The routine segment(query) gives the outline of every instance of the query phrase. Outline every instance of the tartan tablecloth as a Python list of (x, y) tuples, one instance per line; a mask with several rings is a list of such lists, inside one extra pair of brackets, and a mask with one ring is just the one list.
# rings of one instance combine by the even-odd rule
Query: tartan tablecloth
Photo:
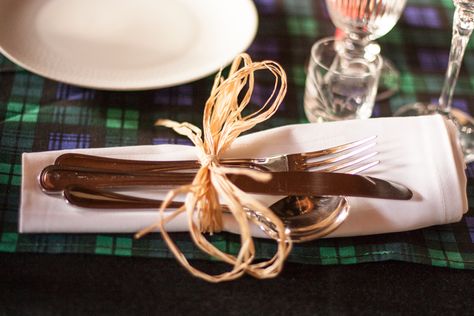
[[(21, 153), (27, 152), (64, 149), (189, 142), (169, 129), (153, 127), (154, 121), (159, 118), (187, 121), (200, 126), (203, 106), (210, 92), (213, 76), (188, 84), (157, 90), (134, 92), (111, 92), (80, 88), (48, 80), (19, 68), (0, 55), (0, 252), (82, 253), (127, 256), (172, 257), (160, 234), (152, 234), (136, 241), (131, 234), (18, 234), (18, 215), (21, 175)], [(389, 99), (376, 104), (373, 116), (390, 116), (400, 106), (415, 101), (436, 101), (441, 88), (447, 63), (451, 33), (453, 6), (451, 0), (410, 0), (397, 26), (387, 35), (378, 40), (382, 47), (383, 55), (391, 60), (401, 72), (401, 91)], [(388, 260), (398, 260), (464, 269), (474, 269), (474, 211), (472, 207), (459, 223), (406, 232), (363, 237), (326, 239), (295, 245), (288, 261), (317, 264), (344, 264)], [(252, 131), (294, 123), (307, 122), (303, 110), (303, 96), (305, 77), (305, 67), (311, 45), (318, 39), (335, 33), (323, 1), (299, 0), (256, 0), (260, 22), (257, 37), (248, 50), (254, 60), (270, 59), (279, 62), (285, 69), (289, 78), (288, 93), (277, 115)], [(467, 50), (455, 96), (454, 106), (474, 114), (474, 57), (472, 53), (473, 40)], [(175, 233), (174, 238), (188, 258), (211, 259), (196, 248), (187, 233)], [(223, 233), (208, 238), (218, 247), (235, 254), (239, 247), (239, 236)], [(276, 245), (270, 240), (257, 240), (256, 245), (260, 258), (273, 255)], [(264, 98), (271, 89), (271, 82), (258, 82), (254, 94), (254, 101)], [(468, 165), (468, 194), (471, 206), (474, 206), (474, 168)]]

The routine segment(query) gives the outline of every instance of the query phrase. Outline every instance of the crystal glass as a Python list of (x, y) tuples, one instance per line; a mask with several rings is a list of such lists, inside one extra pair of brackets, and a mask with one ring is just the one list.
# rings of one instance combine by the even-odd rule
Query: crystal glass
[(333, 121), (351, 119), (365, 119), (371, 116), (377, 90), (377, 86), (382, 65), (382, 59), (378, 54), (374, 60), (369, 62), (363, 58), (357, 58), (345, 61), (343, 66), (339, 67), (338, 51), (335, 39), (331, 37), (322, 39), (315, 43), (312, 48), (306, 79), (304, 101), (304, 110), (309, 121), (316, 122)]
[(439, 100), (437, 105), (420, 103), (417, 103), (404, 106), (394, 113), (395, 116), (409, 116), (439, 113), (449, 118), (457, 125), (459, 132), (459, 138), (464, 154), (466, 162), (474, 161), (474, 119), (469, 115), (457, 109), (452, 109), (452, 99), (464, 55), (467, 44), (474, 28), (474, 0), (454, 0), (455, 9), (451, 47), (445, 79)]
[[(374, 40), (385, 35), (395, 26), (406, 4), (406, 0), (326, 0), (327, 5), (331, 19), (338, 29), (339, 29), (345, 34), (342, 47), (342, 58), (350, 59), (357, 58), (364, 58), (368, 60), (373, 60), (380, 52), (380, 47)], [(388, 97), (398, 90), (399, 86), (399, 73), (390, 61), (384, 60), (381, 78), (379, 85), (379, 97)]]

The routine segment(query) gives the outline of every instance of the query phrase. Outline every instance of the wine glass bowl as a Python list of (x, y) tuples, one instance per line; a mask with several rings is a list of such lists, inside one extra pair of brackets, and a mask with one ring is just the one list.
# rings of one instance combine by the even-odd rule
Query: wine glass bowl
[(397, 22), (405, 6), (406, 0), (395, 1), (391, 0), (363, 0), (359, 1), (341, 0), (326, 0), (330, 17), (334, 24), (345, 32), (349, 39), (360, 40), (366, 40), (371, 41), (383, 36), (391, 30)]

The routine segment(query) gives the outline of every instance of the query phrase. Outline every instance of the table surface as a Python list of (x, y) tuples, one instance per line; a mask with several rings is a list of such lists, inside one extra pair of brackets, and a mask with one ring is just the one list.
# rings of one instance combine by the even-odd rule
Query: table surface
[[(473, 315), (474, 273), (470, 270), (457, 270), (403, 262), (382, 262), (343, 266), (319, 266), (289, 263), (277, 279), (259, 280), (246, 276), (232, 282), (213, 284), (192, 277), (172, 259), (122, 258), (108, 256), (28, 254), (0, 254), (0, 315), (136, 315), (141, 314), (148, 315), (310, 315), (373, 314), (442, 315)], [(212, 273), (221, 271), (226, 267), (219, 263), (207, 261), (195, 261), (196, 266)]]
[[(275, 280), (259, 281), (248, 277), (226, 284), (212, 285), (193, 278), (173, 260), (159, 234), (154, 234), (137, 241), (127, 234), (17, 234), (21, 171), (21, 153), (48, 150), (170, 143), (189, 144), (188, 140), (166, 129), (153, 127), (154, 120), (163, 117), (200, 125), (202, 106), (210, 92), (212, 76), (191, 83), (164, 89), (133, 92), (112, 92), (80, 88), (46, 79), (21, 69), (0, 55), (0, 281), (0, 314), (23, 314), (32, 309), (47, 313), (82, 314), (89, 312), (108, 314), (127, 314), (143, 311), (194, 313), (205, 311), (211, 313), (272, 312), (277, 314), (321, 312), (335, 314), (343, 312), (387, 312), (414, 311), (409, 303), (416, 303), (420, 312), (468, 312), (474, 288), (474, 214), (471, 207), (461, 222), (404, 233), (352, 238), (329, 239), (296, 246), (282, 274)], [(402, 73), (400, 91), (389, 99), (375, 103), (374, 116), (389, 116), (402, 105), (416, 101), (435, 101), (441, 89), (449, 51), (453, 6), (450, 0), (409, 0), (400, 22), (389, 34), (379, 39), (384, 57), (390, 59)], [(256, 127), (255, 131), (288, 124), (306, 122), (302, 106), (306, 63), (311, 45), (320, 38), (334, 34), (334, 27), (330, 21), (323, 1), (297, 0), (255, 0), (260, 17), (258, 35), (248, 51), (254, 60), (272, 59), (285, 67), (289, 79), (287, 97), (275, 117)], [(462, 68), (454, 100), (455, 107), (474, 114), (474, 57), (470, 43)], [(222, 271), (223, 265), (212, 261), (194, 248), (187, 234), (176, 234), (175, 238), (195, 264), (213, 272)], [(239, 239), (229, 233), (211, 237), (212, 242), (227, 249), (235, 249)], [(259, 257), (264, 258), (273, 252), (274, 246), (270, 241), (258, 241)], [(271, 82), (258, 83), (254, 98), (262, 99)], [(468, 166), (468, 196), (474, 198), (472, 166)]]

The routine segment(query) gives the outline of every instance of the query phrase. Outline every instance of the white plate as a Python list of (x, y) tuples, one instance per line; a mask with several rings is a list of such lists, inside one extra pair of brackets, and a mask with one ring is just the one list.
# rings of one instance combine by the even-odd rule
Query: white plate
[(245, 50), (253, 40), (257, 29), (257, 13), (252, 0), (26, 0), (0, 0), (0, 51), (10, 59), (24, 68), (48, 78), (81, 86), (114, 90), (132, 90), (164, 87), (196, 80), (212, 73), (226, 65), (239, 53)]

